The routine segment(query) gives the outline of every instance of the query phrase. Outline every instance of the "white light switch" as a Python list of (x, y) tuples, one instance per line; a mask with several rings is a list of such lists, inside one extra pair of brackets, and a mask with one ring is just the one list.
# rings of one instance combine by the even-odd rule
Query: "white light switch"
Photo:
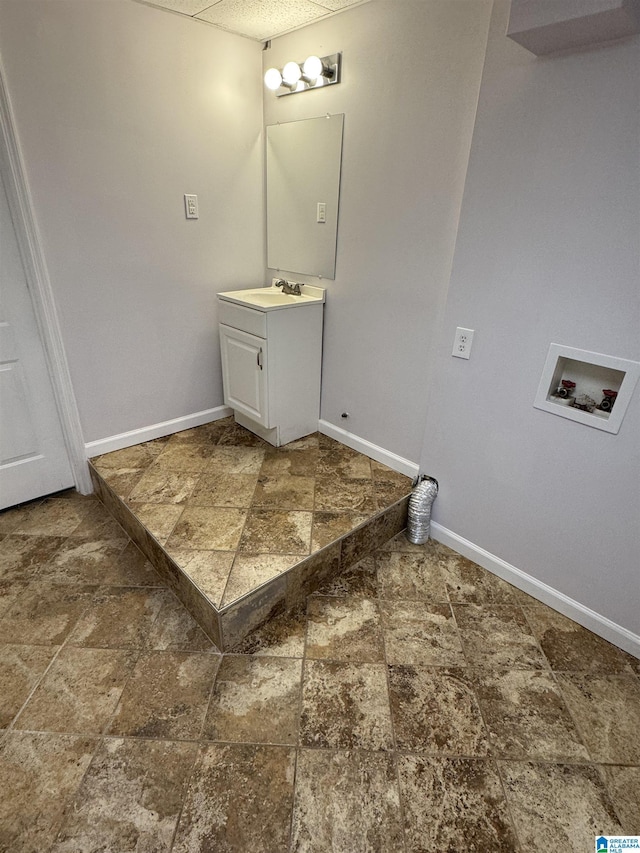
[(319, 202), (317, 205), (317, 223), (326, 223), (326, 203)]
[(185, 210), (186, 219), (199, 219), (198, 206), (198, 200), (196, 194), (184, 194)]

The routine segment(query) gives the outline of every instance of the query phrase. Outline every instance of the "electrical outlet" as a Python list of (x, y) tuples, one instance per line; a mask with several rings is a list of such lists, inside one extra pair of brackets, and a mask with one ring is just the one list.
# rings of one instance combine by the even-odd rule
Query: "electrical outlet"
[(471, 347), (473, 342), (474, 330), (458, 327), (455, 334), (454, 343), (452, 354), (455, 357), (466, 359), (470, 358)]
[(186, 219), (197, 219), (199, 218), (197, 194), (184, 194), (185, 210)]

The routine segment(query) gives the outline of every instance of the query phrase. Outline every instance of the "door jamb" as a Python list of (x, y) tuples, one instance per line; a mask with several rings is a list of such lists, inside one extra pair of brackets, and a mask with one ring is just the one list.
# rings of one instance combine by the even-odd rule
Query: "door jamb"
[(93, 491), (77, 404), (73, 388), (53, 293), (36, 220), (17, 133), (14, 115), (6, 82), (6, 75), (0, 56), (0, 167), (6, 182), (7, 195), (26, 278), (42, 342), (67, 452), (76, 488), (82, 494), (89, 494)]

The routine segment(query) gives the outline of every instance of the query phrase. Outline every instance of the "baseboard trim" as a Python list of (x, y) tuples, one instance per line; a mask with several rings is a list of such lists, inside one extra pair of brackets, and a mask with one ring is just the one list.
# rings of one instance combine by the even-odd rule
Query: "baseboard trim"
[(412, 478), (418, 477), (419, 465), (399, 456), (356, 435), (323, 420), (319, 420), (318, 428), (320, 432), (377, 461), (400, 473)]
[(88, 457), (90, 458), (145, 442), (181, 431), (209, 423), (233, 414), (233, 410), (225, 406), (217, 407), (123, 433), (86, 443), (85, 448)]
[(635, 657), (640, 658), (640, 637), (604, 616), (574, 600), (545, 583), (533, 577), (439, 524), (431, 521), (432, 538), (450, 547), (465, 557), (472, 560), (494, 574), (580, 624), (594, 633), (612, 643)]

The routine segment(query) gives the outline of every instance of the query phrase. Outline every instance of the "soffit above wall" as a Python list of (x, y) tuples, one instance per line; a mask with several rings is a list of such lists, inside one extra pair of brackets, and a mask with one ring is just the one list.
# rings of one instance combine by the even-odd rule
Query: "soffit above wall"
[(135, 0), (145, 4), (173, 11), (214, 25), (224, 30), (259, 41), (264, 41), (310, 24), (371, 0)]
[(510, 18), (507, 35), (537, 56), (593, 47), (640, 33), (640, 0), (511, 0)]

